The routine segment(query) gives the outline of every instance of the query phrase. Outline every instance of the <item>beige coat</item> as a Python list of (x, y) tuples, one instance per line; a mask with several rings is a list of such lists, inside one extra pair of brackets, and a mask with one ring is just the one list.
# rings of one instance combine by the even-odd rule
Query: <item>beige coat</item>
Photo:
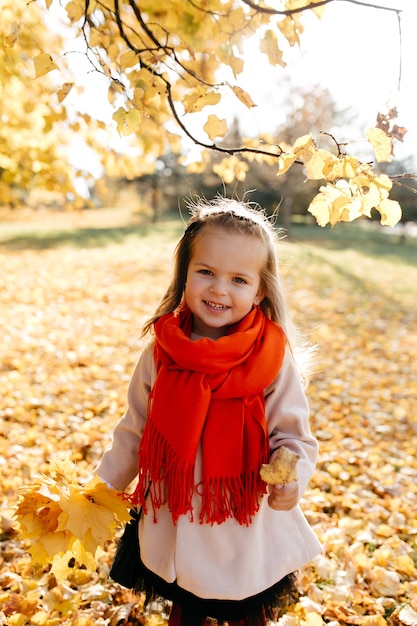
[[(176, 527), (166, 506), (157, 511), (157, 523), (154, 523), (152, 505), (148, 506), (148, 514), (141, 517), (139, 532), (142, 559), (146, 566), (168, 582), (177, 581), (178, 585), (202, 598), (238, 600), (257, 594), (271, 586), (286, 575), (300, 568), (320, 552), (321, 546), (298, 506), (290, 511), (277, 511), (270, 508), (264, 496), (260, 509), (249, 526), (242, 526), (233, 518), (219, 525), (199, 524), (199, 495), (195, 493), (193, 503), (195, 514), (193, 523), (188, 516), (180, 516)], [(266, 414), (272, 454), (280, 445), (285, 445), (301, 456), (297, 467), (300, 499), (303, 494), (314, 470), (318, 448), (317, 440), (310, 433), (308, 404), (291, 356), (287, 354), (279, 374), (274, 383), (265, 390)], [(146, 419), (147, 400), (155, 375), (152, 346), (145, 349), (136, 367), (129, 387), (127, 411), (115, 428), (112, 441), (97, 469), (97, 475), (119, 490), (125, 490), (137, 475), (137, 450)], [(196, 484), (200, 481), (201, 459), (199, 453), (196, 460)]]

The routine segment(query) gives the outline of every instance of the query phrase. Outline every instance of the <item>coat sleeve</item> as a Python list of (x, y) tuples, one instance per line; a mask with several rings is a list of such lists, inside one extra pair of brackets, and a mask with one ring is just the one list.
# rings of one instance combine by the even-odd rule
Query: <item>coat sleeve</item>
[(110, 486), (124, 492), (137, 475), (138, 469), (138, 447), (146, 421), (148, 398), (155, 375), (153, 355), (153, 345), (149, 345), (144, 350), (136, 366), (128, 388), (128, 407), (125, 413), (116, 426), (113, 432), (111, 443), (104, 453), (95, 473)]
[(266, 391), (265, 395), (266, 417), (270, 439), (271, 461), (280, 446), (284, 445), (300, 457), (297, 466), (299, 493), (299, 500), (303, 495), (316, 466), (318, 451), (318, 442), (311, 432), (309, 421), (310, 410), (297, 369), (291, 354), (287, 350), (282, 367), (275, 381)]

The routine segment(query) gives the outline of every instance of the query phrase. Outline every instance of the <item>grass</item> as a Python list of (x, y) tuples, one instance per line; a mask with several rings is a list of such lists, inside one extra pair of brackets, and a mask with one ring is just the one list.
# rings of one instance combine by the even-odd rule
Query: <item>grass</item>
[[(165, 234), (171, 226), (176, 235), (181, 232), (183, 224), (180, 218), (173, 214), (168, 214), (155, 224), (151, 224), (144, 215), (132, 213), (129, 209), (92, 209), (82, 212), (35, 211), (27, 210), (18, 212), (0, 211), (0, 249), (41, 249), (68, 246), (83, 248), (106, 246), (110, 243), (122, 243), (133, 237), (145, 237), (151, 233)], [(383, 257), (407, 263), (411, 265), (417, 265), (417, 238), (408, 237), (402, 241), (401, 234), (394, 229), (381, 227), (368, 221), (337, 224), (333, 229), (320, 227), (312, 223), (296, 221), (291, 226), (291, 240), (297, 242), (307, 242), (318, 247), (335, 250), (350, 248), (375, 257)]]
[[(303, 272), (305, 278), (311, 273), (315, 289), (323, 290), (323, 296), (330, 285), (346, 280), (351, 289), (379, 290), (386, 295), (388, 301), (397, 293), (395, 300), (404, 297), (408, 305), (414, 297), (417, 274), (417, 238), (408, 238), (403, 241), (393, 230), (375, 227), (369, 222), (336, 225), (333, 229), (298, 222), (292, 225), (290, 240), (284, 237), (278, 245), (284, 275), (288, 276), (291, 288), (293, 276)], [(93, 209), (80, 213), (70, 213), (46, 211), (38, 212), (31, 211), (0, 213), (0, 252), (11, 253), (60, 249), (98, 249), (115, 246), (125, 250), (140, 245), (142, 258), (153, 258), (162, 244), (168, 245), (168, 255), (183, 231), (183, 223), (179, 217), (169, 215), (154, 225), (141, 215), (133, 213), (127, 209)], [(298, 289), (303, 280), (296, 278), (293, 286)], [(169, 255), (165, 261), (170, 264)]]
[(114, 244), (122, 245), (131, 239), (145, 238), (152, 235), (166, 236), (171, 226), (176, 235), (180, 233), (182, 226), (180, 220), (170, 219), (162, 221), (156, 224), (152, 224), (141, 216), (122, 209), (107, 209), (97, 210), (93, 209), (82, 213), (69, 213), (45, 211), (40, 212), (24, 211), (19, 214), (7, 213), (0, 214), (0, 250), (38, 250), (67, 247), (78, 248), (99, 248)]
[(371, 222), (360, 222), (358, 223), (339, 223), (332, 229), (309, 225), (294, 224), (292, 228), (292, 237), (294, 241), (304, 242), (308, 241), (312, 245), (329, 250), (339, 251), (347, 248), (377, 259), (383, 258), (395, 262), (405, 263), (417, 267), (417, 238), (408, 237), (402, 240), (401, 234), (393, 229), (385, 227), (380, 227)]

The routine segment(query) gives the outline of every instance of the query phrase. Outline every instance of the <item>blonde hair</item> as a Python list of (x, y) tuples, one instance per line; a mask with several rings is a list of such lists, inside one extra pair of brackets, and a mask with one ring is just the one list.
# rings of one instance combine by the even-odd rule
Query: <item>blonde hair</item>
[(173, 276), (167, 290), (154, 314), (143, 326), (143, 336), (152, 331), (157, 320), (165, 314), (176, 311), (182, 303), (189, 264), (191, 259), (195, 238), (198, 232), (207, 225), (234, 233), (257, 237), (264, 243), (266, 252), (266, 261), (260, 275), (260, 288), (264, 296), (259, 306), (267, 317), (281, 326), (285, 334), (289, 347), (294, 357), (297, 350), (297, 332), (289, 314), (285, 299), (285, 295), (278, 267), (275, 247), (277, 240), (277, 233), (271, 221), (263, 210), (252, 203), (226, 198), (220, 196), (210, 201), (198, 198), (189, 202), (188, 207), (192, 217), (187, 221), (185, 232), (175, 248)]

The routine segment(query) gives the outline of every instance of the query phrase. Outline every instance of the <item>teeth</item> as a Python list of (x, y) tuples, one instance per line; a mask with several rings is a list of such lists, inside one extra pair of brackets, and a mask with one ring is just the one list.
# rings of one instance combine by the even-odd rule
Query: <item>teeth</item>
[(230, 308), (224, 305), (220, 305), (212, 302), (206, 301), (206, 304), (212, 308), (214, 308), (218, 310), (223, 310), (228, 308)]

